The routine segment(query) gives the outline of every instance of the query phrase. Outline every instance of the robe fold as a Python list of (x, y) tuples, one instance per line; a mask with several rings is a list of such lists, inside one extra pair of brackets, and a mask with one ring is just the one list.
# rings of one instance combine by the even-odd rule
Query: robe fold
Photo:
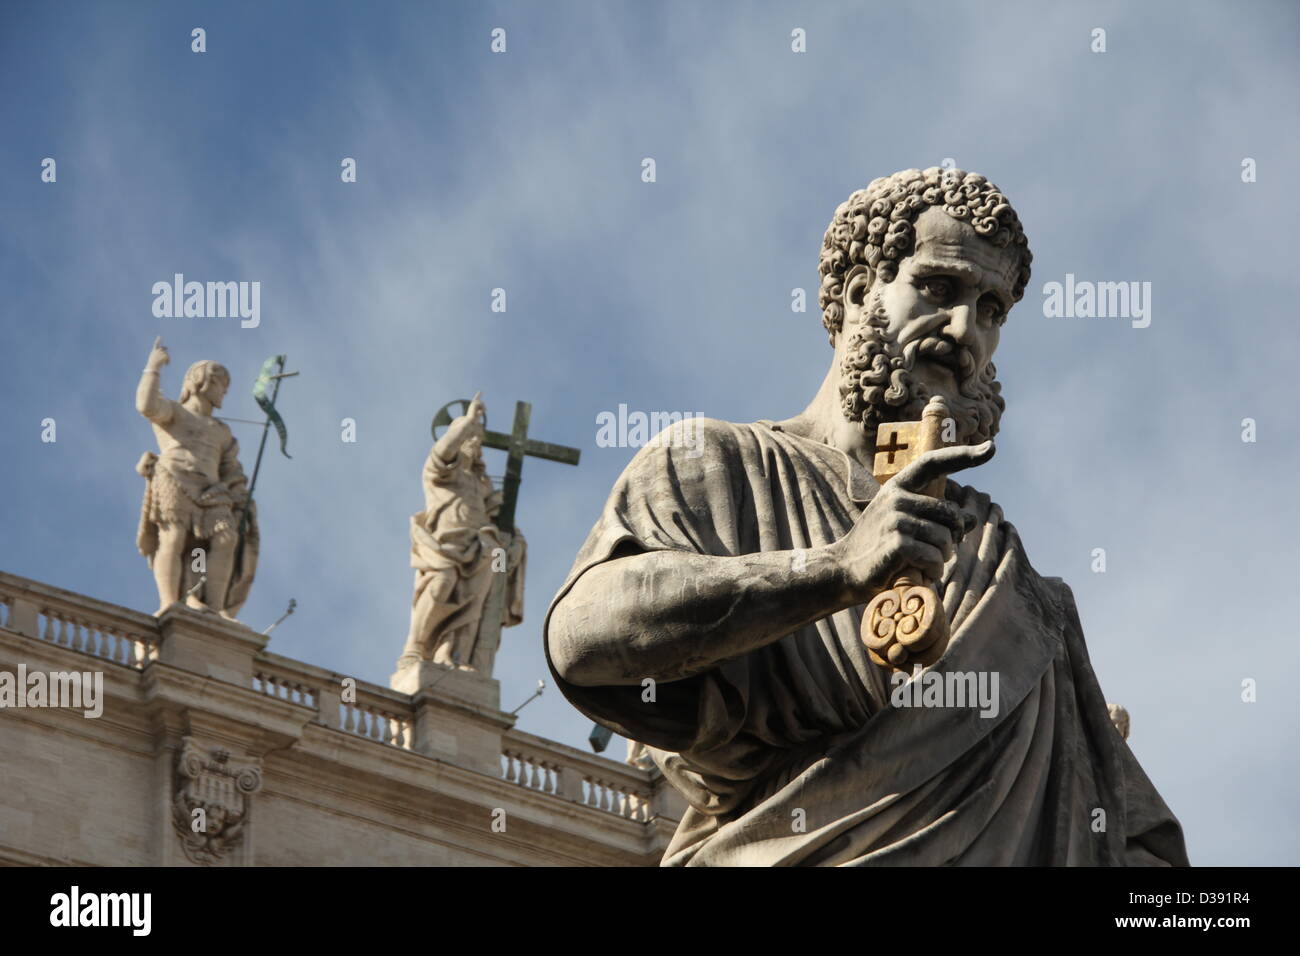
[[(997, 713), (982, 717), (980, 707), (901, 707), (891, 705), (889, 673), (871, 662), (858, 634), (863, 607), (844, 609), (769, 644), (686, 679), (658, 684), (654, 702), (642, 701), (642, 686), (576, 686), (551, 673), (568, 699), (587, 716), (646, 746), (651, 756), (690, 806), (662, 861), (666, 865), (1187, 865), (1181, 828), (1112, 724), (1088, 655), (1071, 592), (1062, 581), (1035, 573), (1015, 530), (986, 495), (949, 481), (946, 494), (977, 520), (945, 567), (939, 588), (954, 636), (932, 673), (997, 673)], [(664, 549), (727, 557), (766, 551), (793, 551), (791, 574), (798, 574), (797, 551), (829, 544), (846, 534), (880, 486), (847, 454), (767, 422), (737, 424), (697, 418), (689, 430), (677, 425), (639, 452), (622, 474), (551, 609), (589, 568), (627, 555)]]

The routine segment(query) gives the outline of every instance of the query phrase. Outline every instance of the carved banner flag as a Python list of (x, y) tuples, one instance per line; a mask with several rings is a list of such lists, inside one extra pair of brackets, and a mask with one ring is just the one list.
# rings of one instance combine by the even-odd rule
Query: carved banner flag
[(253, 396), (256, 402), (265, 413), (270, 424), (274, 426), (279, 437), (282, 453), (290, 459), (286, 449), (287, 441), (287, 429), (280, 415), (274, 406), (274, 392), (268, 393), (273, 382), (277, 384), (284, 367), (285, 355), (277, 355), (269, 358), (264, 362), (253, 388)]

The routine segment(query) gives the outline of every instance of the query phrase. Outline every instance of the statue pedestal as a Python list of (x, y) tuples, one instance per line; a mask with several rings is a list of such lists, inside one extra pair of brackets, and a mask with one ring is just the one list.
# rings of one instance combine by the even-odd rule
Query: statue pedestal
[(516, 717), (500, 712), (499, 682), (476, 672), (449, 668), (429, 661), (420, 661), (399, 669), (390, 679), (390, 685), (394, 690), (411, 695), (415, 716), (413, 749), (420, 753), (463, 767), (496, 776), (501, 774), (502, 734), (513, 727)]
[(499, 682), (492, 678), (483, 676), (475, 671), (464, 671), (448, 667), (429, 661), (419, 661), (400, 668), (390, 678), (390, 688), (414, 696), (423, 692), (433, 696), (458, 702), (476, 708), (491, 711), (500, 711)]

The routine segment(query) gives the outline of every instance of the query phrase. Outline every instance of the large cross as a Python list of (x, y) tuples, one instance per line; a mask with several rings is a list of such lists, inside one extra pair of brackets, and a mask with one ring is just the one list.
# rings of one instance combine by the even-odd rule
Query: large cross
[(531, 413), (531, 403), (517, 401), (512, 433), (508, 434), (485, 430), (483, 446), (508, 451), (507, 465), (503, 483), (503, 502), (497, 517), (497, 528), (513, 534), (515, 513), (524, 457), (529, 455), (576, 466), (579, 462), (580, 449), (529, 439), (527, 435)]
[[(525, 456), (531, 456), (577, 466), (580, 456), (580, 449), (529, 439), (527, 435), (531, 413), (531, 403), (517, 401), (512, 433), (507, 433), (485, 430), (483, 440), (484, 447), (508, 451), (507, 465), (502, 488), (503, 501), (496, 519), (497, 527), (508, 534), (513, 534), (518, 493)], [(463, 399), (450, 403), (438, 412), (433, 421), (434, 432), (440, 426), (451, 422), (451, 407), (458, 404), (464, 409), (470, 404)]]

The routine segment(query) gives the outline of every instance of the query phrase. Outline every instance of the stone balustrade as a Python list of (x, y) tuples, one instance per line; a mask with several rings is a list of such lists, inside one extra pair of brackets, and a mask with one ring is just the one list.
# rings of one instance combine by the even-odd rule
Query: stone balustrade
[(485, 703), (477, 688), (455, 689), (469, 678), (453, 672), (439, 689), (411, 695), (268, 652), (265, 638), (238, 625), (186, 613), (180, 618), (162, 620), (0, 571), (0, 629), (143, 672), (154, 662), (199, 672), (198, 664), (221, 656), (222, 669), (207, 669), (206, 676), (306, 709), (303, 721), (378, 745), (490, 775), (539, 796), (611, 818), (669, 828), (681, 812), (679, 800), (658, 774), (515, 729), (514, 718)]
[(653, 789), (648, 771), (591, 754), (518, 730), (509, 730), (502, 737), (502, 777), (526, 788), (556, 795), (583, 805), (632, 820), (644, 822), (651, 818)]
[(140, 671), (158, 656), (159, 635), (156, 620), (151, 616), (127, 611), (111, 604), (0, 572), (0, 604), (3, 608), (3, 626), (7, 629)]

